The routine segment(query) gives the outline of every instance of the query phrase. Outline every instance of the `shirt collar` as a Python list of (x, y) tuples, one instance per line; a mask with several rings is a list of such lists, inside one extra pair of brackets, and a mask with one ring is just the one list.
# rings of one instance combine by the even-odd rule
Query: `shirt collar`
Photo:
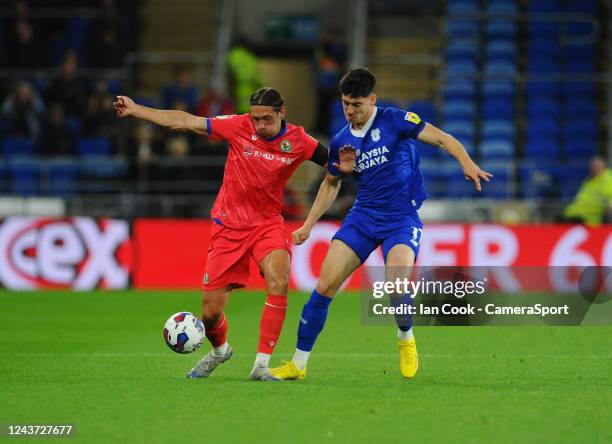
[(374, 107), (374, 112), (373, 110), (372, 114), (368, 120), (362, 128), (358, 130), (353, 129), (349, 124), (350, 131), (353, 136), (363, 138), (371, 127), (375, 118), (377, 114), (377, 107)]

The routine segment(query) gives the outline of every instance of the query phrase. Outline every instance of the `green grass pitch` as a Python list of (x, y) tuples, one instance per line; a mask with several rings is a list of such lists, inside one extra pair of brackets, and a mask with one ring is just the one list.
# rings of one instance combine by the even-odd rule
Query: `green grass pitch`
[[(414, 381), (400, 378), (393, 327), (362, 326), (358, 294), (341, 294), (332, 304), (327, 324), (310, 360), (308, 378), (302, 382), (262, 383), (247, 380), (256, 349), (263, 292), (235, 291), (228, 306), (229, 340), (237, 354), (206, 380), (187, 380), (184, 375), (209, 346), (192, 355), (176, 355), (165, 347), (160, 329), (169, 315), (182, 309), (199, 313), (200, 297), (196, 292), (134, 292), (26, 293), (0, 292), (0, 423), (74, 423), (76, 432), (69, 442), (101, 443), (232, 442), (539, 442), (612, 442), (609, 411), (612, 404), (612, 327), (415, 327), (421, 367)], [(294, 348), (299, 312), (307, 295), (292, 292), (285, 327), (272, 363), (289, 358)]]

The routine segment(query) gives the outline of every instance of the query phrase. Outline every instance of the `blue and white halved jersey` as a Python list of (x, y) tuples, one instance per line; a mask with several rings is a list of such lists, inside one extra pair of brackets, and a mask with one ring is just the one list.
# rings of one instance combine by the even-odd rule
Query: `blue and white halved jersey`
[(336, 175), (341, 174), (332, 164), (339, 161), (339, 149), (347, 144), (357, 149), (356, 170), (352, 173), (357, 186), (357, 196), (353, 208), (380, 216), (398, 216), (416, 213), (427, 196), (423, 176), (419, 168), (420, 160), (412, 139), (416, 139), (426, 124), (416, 114), (390, 107), (376, 107), (371, 117), (361, 130), (350, 129), (350, 123), (331, 139), (328, 166), (329, 174)]

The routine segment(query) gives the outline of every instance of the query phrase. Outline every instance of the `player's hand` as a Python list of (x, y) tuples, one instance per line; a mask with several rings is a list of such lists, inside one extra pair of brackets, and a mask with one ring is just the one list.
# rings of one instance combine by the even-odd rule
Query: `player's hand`
[(356, 164), (356, 150), (353, 146), (345, 145), (339, 149), (339, 162), (333, 162), (333, 166), (338, 169), (342, 173), (346, 174), (350, 174), (354, 171)]
[(113, 107), (118, 117), (125, 117), (133, 115), (136, 105), (134, 101), (130, 98), (126, 96), (117, 96), (115, 102), (113, 102)]
[(311, 232), (311, 228), (310, 228), (305, 225), (300, 228), (292, 233), (292, 239), (294, 244), (296, 245), (300, 245), (306, 241), (309, 237)]
[(466, 180), (470, 180), (474, 182), (475, 190), (482, 191), (481, 183), (481, 179), (487, 182), (489, 182), (493, 175), (480, 169), (481, 168), (471, 160), (462, 165), (463, 170)]

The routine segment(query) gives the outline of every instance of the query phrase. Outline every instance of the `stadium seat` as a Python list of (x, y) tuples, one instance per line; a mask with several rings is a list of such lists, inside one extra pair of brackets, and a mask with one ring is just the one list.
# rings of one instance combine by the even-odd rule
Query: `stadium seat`
[(484, 137), (479, 147), (480, 158), (484, 160), (503, 159), (513, 159), (516, 155), (516, 149), (513, 140), (509, 138), (498, 138), (484, 139)]
[(562, 93), (566, 99), (580, 99), (591, 98), (595, 96), (597, 90), (596, 86), (594, 82), (586, 81), (575, 82), (573, 81), (567, 81), (562, 84)]
[(516, 37), (518, 30), (516, 23), (512, 21), (508, 20), (491, 20), (486, 23), (485, 28), (485, 33), (488, 38), (505, 38), (512, 39)]
[(467, 138), (474, 138), (476, 134), (476, 130), (474, 122), (470, 120), (464, 120), (459, 119), (453, 120), (445, 121), (443, 125), (443, 130), (458, 138), (460, 137)]
[(560, 9), (559, 0), (531, 0), (528, 5), (528, 13), (557, 13)]
[(479, 31), (479, 26), (477, 21), (473, 20), (456, 19), (452, 19), (447, 21), (446, 28), (446, 34), (449, 39), (453, 39), (470, 38), (474, 39), (478, 37)]
[(477, 194), (471, 181), (466, 180), (462, 170), (455, 160), (447, 160), (438, 164), (439, 176), (441, 181), (446, 187), (444, 194), (448, 197), (453, 198), (470, 198)]
[(449, 101), (444, 104), (442, 112), (444, 121), (460, 119), (473, 120), (475, 116), (476, 110), (475, 105), (472, 101), (462, 100), (452, 100), (454, 101)]
[(25, 156), (21, 156), (19, 157), (15, 157), (9, 161), (10, 183), (10, 188), (13, 193), (26, 197), (29, 196), (38, 195), (40, 188), (40, 182), (42, 170), (40, 161), (33, 157)]
[(415, 148), (416, 149), (420, 159), (425, 161), (428, 160), (430, 161), (439, 159), (440, 155), (440, 149), (426, 143), (418, 141), (419, 140), (414, 140)]
[(445, 57), (447, 62), (454, 61), (462, 61), (475, 62), (478, 56), (478, 41), (476, 40), (472, 41), (468, 40), (459, 40), (450, 42), (446, 48)]
[(517, 68), (516, 64), (512, 61), (496, 60), (485, 62), (484, 69), (485, 76), (490, 79), (492, 78), (497, 79), (514, 79), (517, 74)]
[(562, 49), (563, 55), (566, 60), (579, 59), (596, 59), (596, 50), (595, 45), (591, 44), (566, 44)]
[(530, 20), (527, 25), (527, 31), (530, 39), (535, 37), (540, 38), (546, 37), (548, 38), (557, 39), (559, 34), (559, 27), (557, 23), (553, 21), (537, 20)]
[(514, 96), (516, 93), (516, 89), (515, 82), (511, 80), (485, 80), (482, 85), (482, 91), (484, 96), (490, 98), (494, 97), (498, 98), (503, 97), (508, 98)]
[(470, 100), (474, 98), (476, 94), (476, 82), (467, 80), (450, 80), (444, 84), (443, 91), (444, 100), (446, 101), (468, 99), (466, 100)]
[(114, 192), (121, 190), (121, 184), (116, 182), (126, 176), (127, 172), (127, 162), (122, 158), (107, 156), (90, 156), (83, 160), (80, 167), (81, 178), (87, 180), (82, 188), (87, 191), (92, 192)]
[(105, 138), (83, 138), (77, 140), (77, 150), (80, 156), (84, 157), (95, 156), (99, 156), (110, 155), (112, 148), (112, 144), (110, 140)]
[(476, 195), (485, 198), (508, 199), (514, 198), (515, 193), (514, 167), (513, 162), (502, 161), (483, 161), (480, 166), (483, 170), (493, 174), (494, 178), (488, 183), (483, 184), (483, 192)]
[(515, 116), (515, 112), (514, 99), (500, 98), (484, 98), (482, 105), (482, 117), (487, 120), (495, 119), (506, 120), (513, 120)]
[(525, 161), (518, 167), (518, 177), (520, 185), (519, 196), (526, 198), (548, 198), (553, 197), (558, 193), (558, 188), (555, 183), (555, 167), (544, 163), (529, 161)]
[(553, 176), (555, 180), (555, 187), (558, 187), (559, 197), (567, 201), (571, 200), (577, 193), (583, 181), (588, 177), (588, 162), (581, 162), (579, 163), (566, 163), (556, 166), (553, 170)]
[(453, 0), (448, 2), (447, 9), (447, 15), (450, 17), (463, 17), (471, 15), (478, 14), (480, 10), (478, 3), (474, 0)]
[(515, 126), (512, 121), (504, 120), (498, 120), (494, 119), (492, 120), (484, 120), (481, 128), (482, 138), (488, 140), (495, 139), (499, 139), (514, 140), (517, 134)]
[(598, 115), (597, 108), (596, 104), (594, 100), (584, 99), (569, 99), (564, 102), (563, 108), (563, 112), (565, 116), (574, 116), (586, 119), (596, 120)]
[(598, 135), (598, 129), (597, 122), (591, 119), (575, 118), (577, 119), (566, 120), (565, 125), (563, 131), (565, 139), (576, 137), (580, 137), (597, 139)]
[(515, 41), (511, 40), (501, 39), (492, 39), (487, 42), (485, 49), (485, 59), (489, 61), (505, 61), (514, 62), (517, 52), (517, 47)]
[(79, 117), (75, 115), (68, 115), (66, 118), (66, 127), (71, 134), (75, 137), (78, 137), (80, 133), (81, 127), (81, 121)]
[(545, 80), (532, 80), (527, 82), (526, 90), (528, 97), (543, 96), (556, 97), (559, 93), (559, 83)]
[(567, 12), (582, 13), (591, 15), (595, 15), (597, 12), (597, 4), (595, 0), (567, 0), (564, 4), (563, 10)]
[(559, 120), (553, 117), (549, 117), (545, 114), (529, 120), (526, 131), (526, 137), (529, 139), (536, 139), (541, 137), (548, 138), (558, 138), (560, 135), (560, 125)]
[(533, 38), (529, 40), (527, 48), (528, 55), (529, 59), (534, 59), (539, 57), (550, 58), (558, 58), (561, 53), (561, 47), (558, 42), (556, 38), (545, 37), (543, 38)]
[(594, 137), (589, 138), (583, 137), (573, 137), (564, 139), (564, 152), (566, 160), (571, 160), (582, 159), (586, 162), (589, 158), (598, 154), (598, 148), (597, 139)]
[(32, 156), (35, 152), (36, 146), (35, 141), (31, 139), (17, 138), (6, 138), (2, 143), (2, 151), (3, 155), (8, 157), (17, 156)]
[(478, 67), (475, 61), (468, 61), (464, 60), (462, 61), (451, 61), (446, 64), (445, 70), (445, 74), (448, 79), (461, 78), (471, 78), (475, 77), (478, 73)]
[(560, 64), (558, 60), (554, 58), (547, 58), (535, 55), (537, 56), (529, 59), (528, 64), (527, 71), (530, 73), (548, 74), (555, 75), (560, 71)]
[(566, 73), (595, 73), (597, 70), (595, 65), (595, 61), (591, 58), (592, 59), (584, 58), (576, 58), (572, 59), (566, 59), (562, 70)]
[(518, 13), (518, 8), (515, 2), (511, 0), (490, 0), (487, 5), (486, 10), (490, 17), (515, 17)]
[(79, 190), (79, 179), (80, 165), (77, 160), (70, 158), (62, 158), (49, 161), (46, 166), (47, 174), (48, 193), (55, 196), (65, 197), (77, 194)]
[(559, 101), (553, 98), (545, 96), (537, 96), (535, 97), (529, 97), (527, 102), (526, 111), (528, 120), (532, 120), (544, 117), (549, 117), (558, 118), (561, 112)]
[(559, 158), (560, 151), (559, 140), (553, 137), (539, 137), (527, 138), (525, 144), (525, 157), (528, 159), (540, 160), (557, 161)]

